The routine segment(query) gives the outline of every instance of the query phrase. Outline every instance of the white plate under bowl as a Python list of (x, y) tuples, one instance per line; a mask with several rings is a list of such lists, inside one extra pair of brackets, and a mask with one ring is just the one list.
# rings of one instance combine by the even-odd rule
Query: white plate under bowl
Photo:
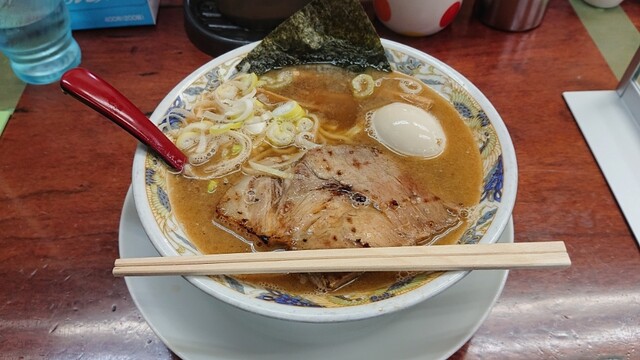
[[(469, 80), (444, 63), (416, 49), (388, 40), (381, 40), (390, 62), (395, 70), (414, 76), (443, 96), (454, 105), (476, 138), (482, 155), (484, 176), (482, 198), (473, 216), (474, 220), (460, 240), (461, 243), (491, 243), (496, 241), (506, 226), (515, 202), (517, 182), (517, 167), (513, 145), (505, 125), (492, 104)], [(230, 277), (187, 276), (186, 279), (210, 295), (242, 309), (279, 319), (323, 323), (366, 319), (410, 307), (439, 293), (463, 278), (468, 272), (458, 271), (446, 273), (432, 279), (416, 278), (368, 293), (342, 297), (289, 294), (243, 282)], [(147, 148), (139, 145), (134, 161), (132, 178), (134, 199), (145, 230), (157, 250), (164, 256), (199, 254), (177, 222), (170, 206), (165, 186), (166, 169), (159, 160), (147, 156)], [(173, 89), (158, 106), (150, 118), (158, 124), (172, 107), (189, 107), (201, 92), (216, 88), (220, 78), (229, 77), (238, 61), (257, 44), (253, 43), (234, 50), (211, 61), (192, 73)], [(345, 306), (346, 298), (356, 300)]]
[[(380, 359), (415, 360), (446, 359), (466, 343), (482, 324), (500, 295), (508, 275), (507, 270), (474, 271), (447, 290), (413, 307), (382, 317), (343, 323), (307, 323), (283, 321), (243, 311), (206, 294), (181, 277), (127, 277), (126, 282), (133, 300), (148, 324), (169, 349), (185, 360), (229, 360), (234, 359), (277, 360), (296, 359), (315, 360), (338, 359)], [(145, 233), (137, 214), (130, 190), (125, 200), (121, 217), (119, 237), (119, 249), (121, 258), (160, 256)], [(513, 224), (510, 219), (498, 242), (513, 243)]]

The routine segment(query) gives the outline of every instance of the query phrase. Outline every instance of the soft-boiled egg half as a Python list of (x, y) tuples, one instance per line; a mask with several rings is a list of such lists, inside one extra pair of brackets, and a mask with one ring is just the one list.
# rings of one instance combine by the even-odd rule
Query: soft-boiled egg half
[(368, 112), (366, 116), (368, 133), (374, 138), (391, 150), (397, 153), (409, 156), (416, 156), (426, 158), (433, 158), (438, 156), (444, 151), (446, 144), (446, 136), (440, 123), (434, 115), (421, 108), (405, 103), (395, 102)]

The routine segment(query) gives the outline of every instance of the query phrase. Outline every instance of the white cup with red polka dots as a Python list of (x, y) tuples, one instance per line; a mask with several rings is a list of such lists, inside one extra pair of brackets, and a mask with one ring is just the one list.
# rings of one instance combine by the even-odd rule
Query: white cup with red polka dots
[(462, 0), (374, 0), (374, 7), (376, 15), (381, 22), (390, 29), (397, 33), (408, 36), (424, 36), (436, 33), (448, 26), (456, 17), (462, 5)]

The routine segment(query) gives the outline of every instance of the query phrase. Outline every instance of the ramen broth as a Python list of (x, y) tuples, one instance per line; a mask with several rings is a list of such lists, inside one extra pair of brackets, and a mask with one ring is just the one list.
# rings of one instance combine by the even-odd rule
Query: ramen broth
[[(349, 139), (352, 143), (376, 147), (381, 151), (393, 154), (402, 170), (444, 201), (458, 204), (464, 208), (470, 208), (478, 204), (481, 192), (482, 172), (481, 158), (474, 137), (453, 106), (433, 90), (426, 87), (417, 95), (402, 92), (397, 82), (408, 77), (402, 74), (373, 71), (367, 72), (378, 84), (373, 95), (362, 98), (355, 97), (350, 86), (355, 74), (339, 68), (325, 65), (313, 66), (306, 65), (285, 70), (294, 72), (293, 81), (286, 86), (279, 88), (266, 88), (258, 92), (261, 100), (275, 102), (291, 99), (296, 100), (303, 108), (317, 115), (323, 128), (340, 134), (357, 126), (362, 129)], [(217, 180), (217, 189), (210, 194), (208, 190), (208, 180), (193, 180), (180, 175), (169, 175), (168, 185), (170, 201), (176, 217), (189, 237), (201, 252), (206, 254), (248, 252), (253, 251), (249, 244), (214, 224), (213, 216), (217, 203), (229, 188), (241, 177), (246, 175), (238, 171)], [(446, 149), (439, 157), (429, 159), (399, 155), (391, 151), (370, 136), (365, 129), (367, 112), (393, 102), (404, 102), (427, 110), (439, 120), (447, 139)], [(249, 275), (237, 277), (272, 288), (299, 293), (317, 292), (317, 288), (304, 276), (293, 274), (279, 275)], [(392, 273), (365, 273), (356, 280), (335, 291), (339, 293), (384, 287), (399, 279), (404, 274)], [(464, 218), (460, 226), (440, 236), (434, 243), (441, 244), (455, 243), (467, 228)], [(345, 140), (325, 138), (326, 144), (339, 144)], [(265, 74), (275, 78), (281, 69)]]

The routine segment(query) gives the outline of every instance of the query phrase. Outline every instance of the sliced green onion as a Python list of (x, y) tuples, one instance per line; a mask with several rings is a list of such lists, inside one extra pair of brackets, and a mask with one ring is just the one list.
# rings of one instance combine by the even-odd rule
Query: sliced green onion
[(297, 132), (306, 132), (312, 130), (314, 126), (314, 122), (310, 118), (304, 117), (302, 117), (296, 121), (296, 128)]
[(266, 132), (266, 137), (269, 142), (274, 146), (279, 147), (283, 147), (292, 144), (295, 138), (295, 127), (292, 123), (288, 122), (273, 122), (267, 127)]
[(370, 75), (366, 74), (360, 74), (354, 78), (351, 83), (352, 87), (352, 92), (355, 97), (361, 98), (369, 96), (373, 93), (375, 85), (373, 79)]
[(198, 142), (199, 134), (199, 133), (191, 131), (182, 131), (175, 141), (176, 145), (179, 149), (184, 150), (189, 148), (193, 146)]
[(212, 193), (215, 192), (218, 186), (218, 181), (214, 180), (210, 180), (207, 186), (207, 191), (208, 193)]
[(234, 156), (235, 156), (241, 152), (243, 147), (239, 144), (234, 144), (231, 149), (231, 155)]
[(226, 116), (232, 121), (243, 121), (250, 117), (254, 115), (254, 103), (252, 99), (245, 99), (243, 100), (235, 101), (225, 113), (225, 117)]
[(272, 111), (272, 113), (275, 118), (290, 121), (294, 121), (301, 118), (306, 115), (306, 111), (294, 100), (290, 100), (279, 106)]
[(243, 129), (247, 134), (252, 135), (256, 135), (260, 134), (266, 130), (267, 124), (266, 120), (262, 120), (262, 118), (260, 117), (255, 116), (251, 119), (246, 121), (244, 126)]
[(248, 94), (257, 87), (258, 80), (258, 76), (254, 73), (246, 73), (240, 75), (234, 79), (236, 85), (240, 91), (243, 96)]
[(266, 109), (265, 105), (260, 101), (258, 99), (254, 98), (253, 100), (254, 104), (254, 109), (256, 109), (258, 111), (265, 111)]

